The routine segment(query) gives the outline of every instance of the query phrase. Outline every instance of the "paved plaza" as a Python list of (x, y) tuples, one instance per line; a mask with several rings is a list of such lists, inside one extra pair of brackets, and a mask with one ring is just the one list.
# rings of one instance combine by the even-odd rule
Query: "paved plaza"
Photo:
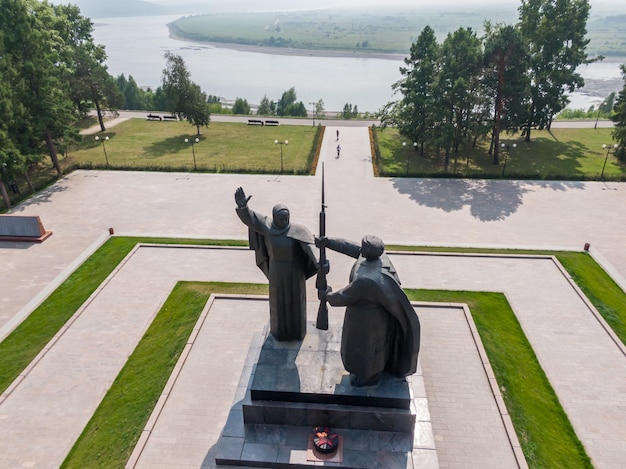
[[(336, 158), (335, 127), (328, 127), (320, 156), (325, 166), (328, 235), (358, 240), (366, 233), (377, 234), (389, 244), (487, 246), (579, 250), (590, 242), (592, 253), (624, 288), (626, 273), (623, 220), (626, 214), (626, 184), (591, 182), (491, 181), (373, 178), (367, 127), (340, 127), (341, 158)], [(0, 242), (0, 259), (4, 274), (0, 297), (0, 340), (8, 334), (67, 274), (106, 239), (110, 227), (118, 234), (234, 239), (246, 239), (246, 229), (235, 215), (234, 190), (241, 185), (252, 197), (250, 207), (267, 214), (275, 203), (284, 202), (291, 208), (292, 220), (317, 229), (321, 182), (320, 177), (236, 175), (76, 171), (12, 212), (40, 216), (46, 229), (55, 233), (41, 245)], [(254, 265), (253, 254), (246, 249), (138, 248), (108, 281), (62, 335), (0, 402), (0, 467), (58, 467), (175, 283), (179, 280), (263, 282), (265, 278)], [(553, 259), (497, 256), (415, 255), (392, 255), (405, 288), (504, 291), (574, 427), (597, 468), (618, 469), (626, 458), (626, 353)], [(219, 298), (212, 302), (185, 365), (132, 461), (134, 467), (213, 467), (213, 448), (234, 403), (249, 344), (267, 322), (266, 299)], [(422, 351), (420, 355), (439, 467), (446, 468), (489, 468), (518, 467), (515, 441), (490, 384), (491, 376), (476, 351), (479, 345), (461, 308), (453, 305), (442, 307), (416, 306), (422, 322)], [(350, 261), (333, 255), (329, 283), (337, 288), (345, 284)], [(226, 366), (208, 365), (205, 357), (220, 354)], [(309, 300), (316, 295), (309, 281)], [(342, 310), (332, 309), (336, 321)]]

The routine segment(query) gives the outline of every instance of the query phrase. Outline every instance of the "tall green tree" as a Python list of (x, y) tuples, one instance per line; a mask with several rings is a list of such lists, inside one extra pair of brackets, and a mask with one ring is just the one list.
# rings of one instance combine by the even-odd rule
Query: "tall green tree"
[(276, 108), (276, 114), (279, 116), (285, 116), (290, 114), (288, 112), (291, 105), (292, 107), (296, 103), (297, 97), (295, 87), (291, 87), (291, 88), (283, 93), (280, 99), (277, 103)]
[(85, 115), (89, 109), (96, 108), (99, 123), (102, 131), (106, 130), (103, 118), (103, 109), (116, 110), (123, 102), (123, 98), (116, 85), (115, 81), (108, 72), (105, 63), (107, 56), (103, 45), (96, 45), (92, 35), (94, 27), (90, 19), (81, 15), (80, 10), (76, 5), (53, 5), (55, 22), (53, 26), (63, 40), (63, 46), (61, 50), (61, 58), (64, 64), (64, 81), (68, 86), (67, 91), (77, 110), (81, 115)]
[(19, 116), (14, 116), (13, 125), (13, 139), (21, 154), (26, 155), (41, 152), (42, 141), (49, 154), (52, 162), (58, 174), (63, 175), (57, 153), (57, 141), (72, 137), (76, 133), (74, 123), (75, 117), (73, 104), (67, 93), (66, 73), (67, 67), (64, 57), (65, 39), (56, 27), (59, 19), (56, 10), (48, 3), (31, 0), (22, 0), (28, 13), (26, 24), (14, 26), (18, 29), (23, 28), (25, 41), (13, 50), (12, 55), (18, 64), (18, 73), (21, 79), (19, 87), (14, 90), (26, 111)]
[(480, 75), (483, 55), (480, 41), (471, 28), (460, 28), (448, 35), (441, 46), (441, 59), (440, 68), (433, 92), (435, 96), (435, 119), (439, 124), (436, 128), (435, 138), (437, 145), (444, 148), (445, 156), (445, 165), (448, 165), (451, 151), (458, 152), (458, 147), (463, 137), (467, 132), (467, 124), (470, 119), (469, 115), (473, 112), (477, 99), (478, 82)]
[(246, 99), (241, 98), (237, 97), (233, 105), (232, 110), (233, 114), (248, 115), (250, 114), (250, 107)]
[(614, 105), (612, 119), (615, 125), (612, 135), (618, 146), (617, 155), (622, 161), (626, 161), (626, 64), (622, 64), (620, 67), (623, 79), (624, 79), (624, 86), (618, 95)]
[(163, 91), (166, 97), (166, 110), (175, 114), (181, 119), (185, 119), (195, 126), (199, 135), (201, 126), (208, 126), (210, 121), (210, 110), (207, 95), (203, 92), (199, 86), (191, 81), (190, 74), (183, 59), (180, 56), (167, 51), (165, 54), (166, 63), (166, 67), (163, 71), (162, 80), (162, 85)]
[(274, 103), (266, 96), (268, 95), (264, 95), (260, 102), (258, 107), (257, 110), (257, 115), (264, 115), (268, 116), (270, 115), (274, 115)]
[(584, 85), (584, 80), (576, 70), (579, 65), (592, 62), (585, 53), (588, 43), (586, 25), (590, 9), (589, 0), (522, 0), (519, 10), (520, 30), (527, 44), (529, 54), (530, 94), (524, 131), (526, 141), (530, 141), (532, 127), (550, 128), (553, 117), (568, 104), (567, 92), (572, 92)]
[(435, 97), (433, 87), (439, 70), (440, 50), (434, 31), (430, 26), (426, 26), (412, 45), (410, 51), (410, 56), (404, 59), (405, 66), (400, 68), (402, 78), (391, 87), (395, 93), (400, 93), (402, 97), (397, 101), (386, 106), (383, 112), (382, 125), (394, 125), (398, 127), (400, 134), (419, 145), (420, 154), (424, 155), (424, 146), (433, 137)]
[(501, 131), (516, 131), (523, 123), (526, 98), (528, 90), (527, 69), (527, 56), (524, 42), (517, 28), (513, 26), (500, 24), (493, 26), (487, 22), (485, 26), (484, 51), (484, 68), (483, 85), (490, 102), (490, 108), (493, 112), (492, 141), (490, 151), (492, 151), (494, 164), (499, 164), (500, 136)]

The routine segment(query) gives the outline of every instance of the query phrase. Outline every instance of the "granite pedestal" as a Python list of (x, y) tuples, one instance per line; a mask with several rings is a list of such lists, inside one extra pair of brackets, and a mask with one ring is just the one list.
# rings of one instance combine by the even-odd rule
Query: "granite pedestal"
[[(341, 324), (331, 324), (329, 331), (319, 331), (310, 322), (305, 340), (294, 342), (277, 342), (267, 332), (260, 336), (250, 348), (248, 361), (251, 365), (242, 378), (239, 392), (219, 441), (216, 456), (216, 463), (220, 465), (284, 468), (310, 467), (319, 465), (349, 468), (438, 468), (437, 459), (421, 372), (404, 379), (383, 375), (378, 385), (358, 388), (350, 385), (349, 374), (343, 367), (340, 355)], [(343, 462), (321, 462), (307, 459), (308, 438), (315, 426), (329, 426), (343, 437)]]

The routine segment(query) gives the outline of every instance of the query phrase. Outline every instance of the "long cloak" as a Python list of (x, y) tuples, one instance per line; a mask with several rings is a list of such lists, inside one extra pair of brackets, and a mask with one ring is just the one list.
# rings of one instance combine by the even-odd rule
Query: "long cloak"
[(342, 336), (341, 354), (344, 367), (350, 372), (366, 381), (385, 371), (394, 376), (401, 377), (416, 373), (420, 342), (420, 327), (419, 320), (408, 298), (402, 289), (393, 265), (385, 253), (378, 259), (368, 260), (360, 256), (360, 249), (357, 244), (341, 240), (333, 240), (327, 245), (331, 249), (358, 258), (351, 271), (348, 285), (340, 290), (327, 294), (327, 301), (334, 306), (346, 306)]
[(317, 272), (317, 260), (312, 249), (314, 238), (310, 231), (302, 225), (291, 224), (282, 230), (272, 226), (271, 219), (245, 207), (236, 209), (238, 216), (249, 228), (250, 249), (254, 250), (257, 266), (264, 272), (269, 282), (270, 316), (270, 330), (275, 339), (279, 341), (302, 340), (306, 333), (306, 280)]

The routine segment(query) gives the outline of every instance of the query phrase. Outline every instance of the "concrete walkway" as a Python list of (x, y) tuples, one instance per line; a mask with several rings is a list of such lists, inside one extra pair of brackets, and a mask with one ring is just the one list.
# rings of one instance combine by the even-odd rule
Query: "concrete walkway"
[[(388, 243), (477, 245), (579, 249), (590, 241), (594, 255), (604, 260), (619, 282), (626, 274), (623, 221), (626, 214), (626, 188), (624, 184), (400, 179), (373, 178), (367, 128), (340, 127), (341, 158), (336, 158), (335, 127), (328, 127), (322, 153), (326, 174), (328, 234), (357, 240), (367, 232), (377, 233)], [(269, 214), (274, 203), (285, 202), (291, 207), (293, 220), (316, 228), (321, 186), (319, 177), (103, 172), (77, 171), (12, 212), (39, 216), (54, 235), (41, 245), (0, 244), (0, 257), (5, 275), (0, 296), (0, 338), (4, 337), (75, 264), (77, 259), (93, 250), (112, 226), (119, 233), (197, 237), (245, 238), (245, 231), (234, 213), (233, 191), (240, 185), (252, 196), (251, 208)], [(113, 279), (68, 331), (27, 378), (0, 406), (0, 442), (0, 454), (10, 454), (17, 442), (41, 436), (38, 445), (0, 467), (52, 467), (63, 458), (87, 418), (154, 315), (173, 282), (179, 278), (260, 281), (249, 252), (235, 250), (217, 261), (217, 271), (193, 259), (150, 257)], [(626, 383), (621, 381), (626, 374), (624, 352), (608, 336), (562, 275), (550, 266), (528, 271), (512, 260), (492, 268), (475, 259), (436, 257), (436, 263), (395, 261), (405, 287), (504, 290), (578, 433), (598, 467), (617, 468), (626, 457), (618, 442), (626, 440)], [(471, 463), (450, 426), (449, 406), (443, 405), (433, 418), (442, 467), (487, 467)], [(426, 383), (434, 403), (442, 389), (425, 375), (437, 376), (437, 363), (423, 363)], [(341, 260), (333, 260), (334, 285), (344, 284), (347, 267)], [(447, 328), (432, 326), (432, 343), (447, 348), (440, 336)], [(69, 389), (76, 389), (80, 397), (61, 404)], [(42, 399), (53, 404), (52, 410), (42, 407)], [(52, 420), (61, 423), (60, 428), (47, 426)], [(212, 417), (219, 422), (222, 410)], [(145, 292), (146, 304), (137, 294)]]

